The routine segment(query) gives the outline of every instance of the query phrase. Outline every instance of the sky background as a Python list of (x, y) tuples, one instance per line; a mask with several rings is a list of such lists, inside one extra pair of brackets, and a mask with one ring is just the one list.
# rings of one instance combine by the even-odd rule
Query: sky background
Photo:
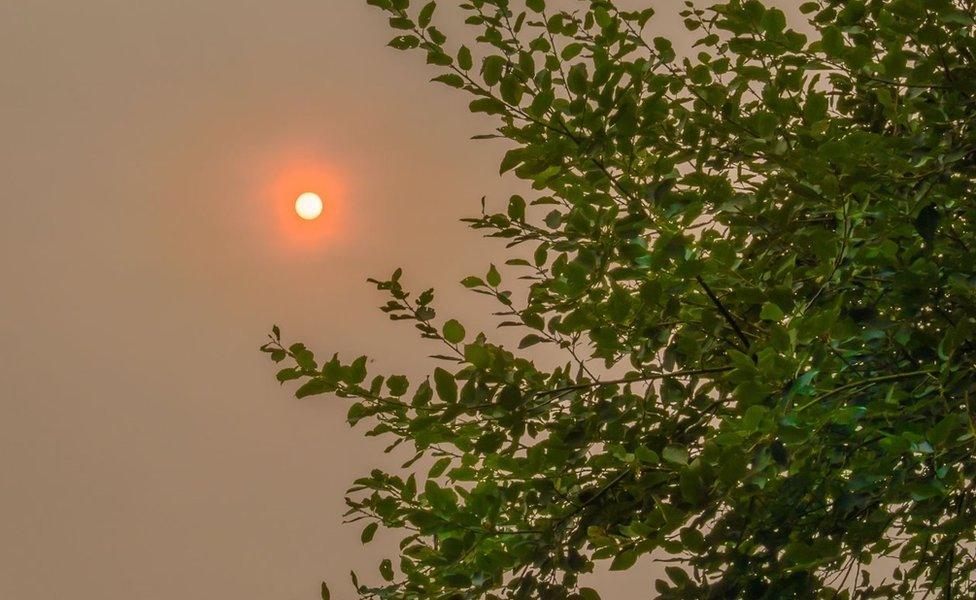
[[(407, 285), (439, 288), (440, 316), (461, 318), (472, 329), (489, 326), (484, 303), (455, 282), (504, 258), (500, 245), (468, 231), (457, 219), (476, 213), (481, 196), (500, 203), (522, 186), (496, 175), (503, 146), (467, 139), (490, 130), (491, 120), (468, 114), (464, 94), (425, 82), (434, 74), (419, 56), (384, 48), (391, 35), (382, 14), (358, 0), (139, 0), (13, 0), (0, 3), (0, 342), (0, 597), (28, 600), (70, 597), (76, 600), (314, 599), (320, 579), (328, 579), (337, 600), (353, 598), (347, 572), (354, 567), (371, 582), (393, 536), (362, 548), (357, 527), (340, 525), (347, 484), (370, 468), (399, 464), (345, 423), (346, 401), (321, 397), (299, 401), (275, 382), (273, 365), (257, 349), (273, 322), (321, 353), (370, 354), (380, 372), (426, 373), (430, 351), (406, 325), (391, 323), (376, 308), (384, 299), (363, 280), (405, 266)], [(619, 600), (648, 598), (655, 570), (640, 569), (596, 583)], [(291, 211), (295, 195), (312, 190), (325, 196), (325, 215), (314, 223), (300, 223)], [(658, 25), (682, 36), (673, 16)]]

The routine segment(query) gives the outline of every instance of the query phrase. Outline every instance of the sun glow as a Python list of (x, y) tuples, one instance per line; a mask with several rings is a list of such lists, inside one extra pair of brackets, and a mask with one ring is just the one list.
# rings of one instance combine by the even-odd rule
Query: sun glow
[[(263, 174), (264, 180), (255, 184), (260, 193), (255, 196), (262, 212), (261, 222), (265, 231), (274, 237), (268, 240), (276, 250), (291, 258), (314, 256), (322, 256), (324, 251), (334, 251), (355, 239), (355, 233), (361, 229), (351, 210), (350, 202), (353, 192), (350, 168), (339, 161), (302, 146), (291, 145), (268, 148), (252, 171)], [(306, 203), (310, 204), (311, 212), (304, 212)]]
[(296, 199), (295, 206), (295, 211), (302, 219), (311, 220), (318, 218), (321, 214), (323, 209), (323, 203), (320, 196), (311, 192), (304, 192)]

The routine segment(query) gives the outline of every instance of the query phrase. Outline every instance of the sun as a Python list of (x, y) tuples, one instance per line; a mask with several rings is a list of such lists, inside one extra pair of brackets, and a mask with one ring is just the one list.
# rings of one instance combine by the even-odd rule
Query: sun
[(323, 208), (323, 202), (320, 196), (311, 192), (305, 192), (298, 196), (295, 203), (295, 211), (302, 219), (309, 220), (315, 219), (321, 215)]

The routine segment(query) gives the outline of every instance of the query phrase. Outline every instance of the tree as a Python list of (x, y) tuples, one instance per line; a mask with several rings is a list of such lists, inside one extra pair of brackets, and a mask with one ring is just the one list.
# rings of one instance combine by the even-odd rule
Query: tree
[[(412, 8), (407, 0), (366, 0), (387, 13), (397, 49), (422, 51), (440, 73), (434, 80), (474, 95), (469, 110), (497, 117), (495, 137), (512, 144), (500, 167), (531, 184), (532, 198), (513, 196), (504, 210), (466, 219), (474, 229), (508, 242), (507, 278), (519, 271), (529, 290), (516, 295), (495, 266), (461, 284), (498, 301), (504, 325), (527, 330), (518, 349), (508, 349), (435, 314), (431, 289), (413, 297), (403, 286), (400, 271), (374, 285), (391, 297), (382, 310), (445, 348), (430, 378), (412, 384), (403, 376), (367, 378), (365, 356), (347, 363), (336, 356), (320, 365), (304, 344), (285, 346), (276, 327), (264, 350), (284, 366), (278, 380), (302, 380), (296, 396), (327, 394), (352, 399), (348, 419), (417, 451), (398, 474), (374, 471), (349, 490), (349, 517), (365, 520), (364, 543), (381, 526), (404, 531), (398, 563), (383, 561), (379, 588), (355, 583), (362, 598), (599, 598), (595, 590), (579, 587), (579, 576), (605, 560), (612, 570), (629, 569), (642, 554), (671, 561), (656, 589), (658, 598), (908, 598), (923, 593), (950, 598), (975, 596), (974, 528), (976, 524), (976, 375), (976, 194), (976, 48), (972, 0), (824, 0), (802, 3), (806, 34), (789, 27), (785, 13), (755, 0), (734, 0), (703, 9), (689, 3), (680, 15), (696, 40), (692, 57), (678, 56), (670, 40), (643, 33), (655, 10), (623, 11), (607, 0), (581, 0), (574, 12), (547, 7), (544, 0), (468, 0), (458, 6), (478, 34), (470, 46), (452, 46), (433, 23), (435, 2)], [(549, 372), (530, 360), (536, 343), (565, 350), (567, 364)], [(873, 582), (867, 567), (887, 556), (899, 561), (885, 581)]]

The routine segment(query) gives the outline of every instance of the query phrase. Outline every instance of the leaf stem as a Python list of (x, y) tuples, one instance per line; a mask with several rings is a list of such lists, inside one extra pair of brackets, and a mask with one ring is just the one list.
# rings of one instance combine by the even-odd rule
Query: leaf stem
[(816, 397), (803, 405), (797, 408), (797, 412), (802, 411), (811, 406), (817, 403), (844, 391), (858, 387), (865, 386), (888, 381), (892, 381), (933, 374), (937, 371), (933, 369), (929, 369), (874, 377), (848, 383)]

